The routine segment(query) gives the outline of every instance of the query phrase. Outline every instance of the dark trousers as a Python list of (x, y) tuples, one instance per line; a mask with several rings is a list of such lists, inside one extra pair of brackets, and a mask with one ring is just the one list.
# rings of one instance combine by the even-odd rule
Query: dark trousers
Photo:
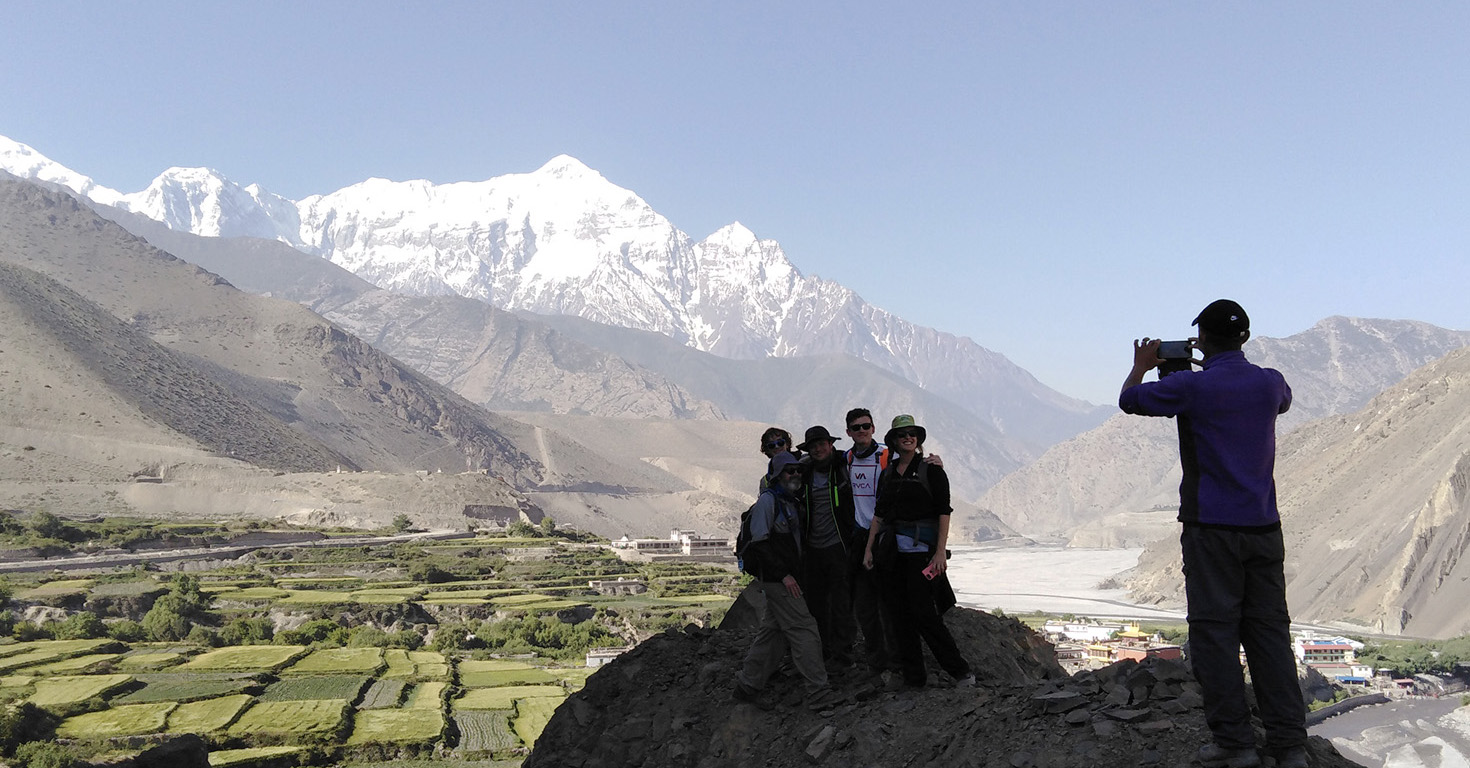
[(892, 622), (887, 616), (887, 610), (882, 599), (878, 571), (866, 569), (861, 562), (869, 534), (868, 529), (856, 528), (849, 542), (849, 577), (851, 589), (853, 615), (863, 635), (867, 663), (873, 670), (885, 670), (893, 667), (895, 662), (892, 653), (895, 643), (892, 634)]
[(970, 674), (971, 669), (960, 653), (954, 640), (943, 620), (935, 600), (933, 584), (921, 573), (933, 557), (925, 553), (896, 553), (890, 562), (884, 564), (879, 575), (885, 603), (892, 621), (896, 655), (906, 684), (916, 686), (924, 685), (927, 678), (920, 641), (926, 643), (942, 668), (957, 680)]
[(848, 559), (844, 545), (840, 543), (824, 548), (809, 548), (803, 553), (805, 577), (801, 585), (808, 607), (816, 620), (821, 639), (824, 657), (841, 662), (851, 661), (855, 631), (851, 611), (851, 597), (848, 580)]
[(1186, 526), (1181, 534), (1192, 666), (1203, 692), (1206, 719), (1216, 743), (1226, 748), (1255, 748), (1238, 649), (1244, 648), (1269, 750), (1278, 751), (1306, 744), (1305, 713), (1291, 642), (1283, 567), (1284, 547), (1281, 531), (1253, 532)]

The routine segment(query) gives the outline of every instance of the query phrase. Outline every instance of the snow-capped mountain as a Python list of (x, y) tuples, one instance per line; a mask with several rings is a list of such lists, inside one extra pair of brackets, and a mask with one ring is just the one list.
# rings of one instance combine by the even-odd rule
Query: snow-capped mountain
[(242, 187), (210, 169), (171, 168), (140, 193), (120, 194), (44, 158), (27, 146), (0, 138), (0, 167), (22, 177), (53, 181), (101, 202), (153, 218), (176, 230), (211, 236), (252, 236), (278, 240), (327, 259), (386, 289), (419, 294), (456, 294), (477, 298), (503, 308), (579, 316), (596, 322), (663, 333), (697, 349), (733, 358), (845, 353), (888, 369), (993, 421), (1003, 432), (1040, 448), (1100, 422), (1091, 406), (1050, 390), (1007, 359), (967, 339), (915, 325), (871, 305), (843, 285), (800, 273), (774, 240), (763, 240), (737, 222), (696, 243), (631, 191), (616, 186), (574, 158), (560, 155), (533, 172), (451, 184), (374, 179), (293, 203), (256, 186)]

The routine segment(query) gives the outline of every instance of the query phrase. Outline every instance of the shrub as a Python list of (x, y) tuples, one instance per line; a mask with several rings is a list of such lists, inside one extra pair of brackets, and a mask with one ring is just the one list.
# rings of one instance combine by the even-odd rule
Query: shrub
[(108, 635), (114, 639), (125, 642), (139, 642), (145, 640), (147, 636), (147, 631), (139, 622), (128, 619), (124, 619), (110, 624), (107, 629)]
[(108, 628), (96, 614), (89, 611), (84, 611), (75, 614), (56, 624), (52, 629), (53, 636), (59, 640), (91, 639), (108, 636)]

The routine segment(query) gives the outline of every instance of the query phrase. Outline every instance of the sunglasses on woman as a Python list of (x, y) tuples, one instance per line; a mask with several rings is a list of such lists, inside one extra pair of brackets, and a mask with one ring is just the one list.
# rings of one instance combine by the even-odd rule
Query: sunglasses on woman
[(763, 450), (769, 450), (783, 448), (787, 445), (787, 441), (783, 438), (778, 438), (763, 445)]

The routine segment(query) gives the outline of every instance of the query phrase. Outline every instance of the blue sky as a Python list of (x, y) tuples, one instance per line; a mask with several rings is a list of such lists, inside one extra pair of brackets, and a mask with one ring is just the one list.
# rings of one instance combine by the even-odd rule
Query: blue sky
[(1235, 297), (1252, 313), (1256, 335), (1287, 336), (1331, 315), (1408, 318), (1464, 330), (1470, 267), (1470, 5), (1449, 3), (927, 3), (908, 8), (894, 3), (7, 3), (0, 57), (0, 132), (116, 190), (137, 191), (168, 166), (204, 165), (294, 199), (376, 177), (450, 182), (532, 170), (559, 153), (571, 154), (638, 194), (696, 239), (735, 219), (781, 244), (800, 269), (849, 285), (870, 302), (916, 322), (974, 338), (1067, 394), (1109, 403), (1128, 368), (1134, 336), (1184, 337), (1195, 311), (1216, 297)]

